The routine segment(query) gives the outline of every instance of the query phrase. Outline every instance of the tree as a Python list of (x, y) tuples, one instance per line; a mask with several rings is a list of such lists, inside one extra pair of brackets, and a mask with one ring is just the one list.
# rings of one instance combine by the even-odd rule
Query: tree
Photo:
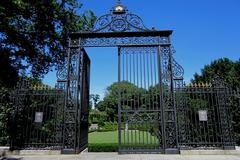
[[(192, 78), (192, 82), (198, 82), (196, 83), (207, 82), (211, 82), (216, 75), (220, 75), (227, 83), (227, 84), (235, 90), (239, 89), (240, 87), (240, 60), (236, 61), (233, 61), (227, 58), (221, 58), (210, 63), (212, 64), (208, 65), (205, 65), (203, 69), (201, 70), (201, 74), (195, 74), (193, 80)], [(236, 139), (239, 146), (240, 142), (240, 109), (239, 102), (232, 102), (234, 103), (231, 106), (232, 113), (233, 119), (233, 127), (236, 135)], [(238, 101), (239, 101), (239, 97), (238, 96)]]
[(103, 111), (107, 113), (108, 117), (108, 120), (113, 122), (117, 120), (118, 110), (118, 103), (119, 93), (122, 98), (122, 101), (124, 101), (122, 105), (122, 107), (128, 107), (129, 109), (130, 105), (125, 103), (128, 101), (129, 102), (133, 100), (134, 97), (136, 97), (136, 95), (139, 95), (144, 93), (144, 89), (141, 89), (131, 83), (126, 81), (121, 81), (123, 82), (116, 82), (106, 88), (106, 92), (105, 96), (102, 101), (100, 101), (97, 105), (98, 110), (103, 112)]
[(1, 85), (4, 85), (9, 88), (10, 87), (14, 86), (17, 82), (18, 73), (17, 73), (16, 69), (12, 66), (11, 65), (11, 61), (9, 57), (4, 53), (0, 53), (0, 82)]
[(201, 74), (200, 74), (195, 73), (194, 75), (194, 79), (193, 77), (192, 82), (212, 82), (212, 81), (216, 75), (220, 75), (226, 82), (232, 86), (236, 86), (240, 87), (240, 70), (239, 68), (240, 64), (240, 60), (236, 61), (235, 62), (227, 58), (221, 58), (210, 63), (212, 64), (208, 65), (205, 65), (203, 69), (201, 70)]
[(15, 79), (20, 70), (28, 70), (35, 77), (40, 77), (45, 74), (54, 66), (61, 64), (64, 58), (65, 48), (67, 44), (67, 34), (70, 32), (75, 32), (85, 30), (89, 30), (93, 25), (95, 18), (94, 13), (90, 11), (82, 14), (78, 14), (82, 5), (76, 0), (23, 0), (0, 0), (0, 60), (6, 60), (6, 63), (0, 63), (2, 68), (7, 68), (6, 72), (0, 71), (0, 78), (3, 83), (9, 83), (4, 79), (7, 73), (8, 79), (12, 78)]
[(98, 101), (99, 103), (100, 97), (100, 95), (96, 94), (92, 94), (91, 93), (90, 98), (93, 102), (95, 110), (96, 109), (98, 108), (96, 108)]

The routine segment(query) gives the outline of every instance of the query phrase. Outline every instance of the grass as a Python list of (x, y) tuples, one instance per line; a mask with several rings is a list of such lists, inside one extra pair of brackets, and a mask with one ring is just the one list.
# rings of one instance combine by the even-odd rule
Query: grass
[(96, 143), (94, 144), (99, 143), (97, 144), (102, 143), (118, 143), (118, 131), (110, 131), (108, 132), (95, 132), (89, 133), (89, 138), (88, 142), (91, 144)]
[(93, 132), (89, 133), (89, 137), (88, 142), (89, 142), (88, 147), (88, 151), (91, 152), (117, 152), (118, 150), (118, 132), (116, 131), (109, 131), (107, 132)]
[[(89, 144), (88, 148), (90, 152), (114, 152), (118, 151), (118, 146), (119, 148), (118, 141), (118, 131), (110, 131), (106, 132), (95, 132), (89, 133)], [(138, 148), (154, 148), (159, 146), (159, 144), (158, 139), (154, 136), (153, 136), (148, 132), (145, 131), (131, 130), (126, 131), (123, 131), (121, 136), (122, 140), (121, 148), (122, 147), (129, 148), (127, 147), (133, 148), (131, 147)]]
[[(149, 143), (153, 143), (158, 144), (158, 139), (154, 136), (153, 136), (148, 132), (144, 131), (132, 130), (128, 130), (130, 131), (125, 132), (127, 131), (122, 132), (121, 139), (122, 137), (122, 142), (129, 143), (141, 144), (142, 143), (144, 144)], [(89, 142), (90, 144), (95, 143), (93, 144), (106, 143), (118, 143), (118, 131), (111, 131), (107, 132), (93, 132), (89, 134)]]

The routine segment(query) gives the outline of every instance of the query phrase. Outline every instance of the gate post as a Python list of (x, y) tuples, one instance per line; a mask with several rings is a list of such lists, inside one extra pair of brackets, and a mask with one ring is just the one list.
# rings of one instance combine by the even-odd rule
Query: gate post
[(79, 153), (77, 144), (78, 140), (78, 118), (79, 114), (78, 114), (80, 103), (79, 97), (80, 98), (79, 94), (81, 94), (80, 89), (80, 85), (82, 77), (80, 77), (80, 75), (82, 67), (81, 59), (82, 61), (82, 55), (80, 43), (80, 38), (73, 39), (69, 37), (68, 42), (68, 50), (67, 71), (67, 75), (66, 90), (65, 101), (64, 110), (63, 141), (62, 153), (65, 154), (70, 154)]
[(160, 45), (160, 61), (161, 68), (159, 68), (161, 76), (160, 75), (161, 91), (162, 98), (161, 99), (163, 118), (163, 126), (164, 133), (163, 131), (164, 138), (163, 136), (164, 145), (164, 149), (166, 154), (178, 154), (179, 152), (178, 143), (177, 124), (175, 100), (174, 90), (173, 69), (173, 65), (172, 52), (170, 36), (166, 37), (161, 37), (160, 35), (159, 40), (159, 44), (160, 44), (161, 38), (167, 39), (168, 43)]

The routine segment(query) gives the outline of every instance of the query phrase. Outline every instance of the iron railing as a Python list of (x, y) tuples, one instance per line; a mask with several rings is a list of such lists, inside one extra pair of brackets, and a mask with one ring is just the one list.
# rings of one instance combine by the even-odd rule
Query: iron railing
[(29, 80), (23, 79), (18, 84), (12, 96), (14, 111), (13, 115), (14, 121), (13, 125), (11, 126), (12, 132), (12, 137), (11, 148), (14, 149), (58, 149), (62, 148), (62, 135), (63, 113), (64, 95), (64, 91), (52, 88), (48, 86), (40, 84), (36, 85), (32, 85)]
[[(231, 105), (237, 102), (235, 97), (236, 93), (232, 88), (225, 85), (222, 80), (217, 79), (214, 83), (210, 84), (193, 84), (181, 88), (177, 88), (175, 91), (176, 102), (178, 123), (179, 147), (182, 149), (234, 149), (235, 145), (234, 132), (233, 133), (232, 120)], [(216, 83), (216, 81), (221, 81), (221, 83)]]

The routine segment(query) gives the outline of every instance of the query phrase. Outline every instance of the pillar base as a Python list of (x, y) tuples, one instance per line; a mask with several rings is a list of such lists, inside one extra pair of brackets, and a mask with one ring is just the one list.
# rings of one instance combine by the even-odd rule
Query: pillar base
[(180, 154), (180, 153), (179, 149), (175, 148), (167, 148), (169, 149), (165, 149), (165, 154)]
[(61, 154), (77, 154), (78, 152), (74, 149), (62, 149), (61, 152)]

